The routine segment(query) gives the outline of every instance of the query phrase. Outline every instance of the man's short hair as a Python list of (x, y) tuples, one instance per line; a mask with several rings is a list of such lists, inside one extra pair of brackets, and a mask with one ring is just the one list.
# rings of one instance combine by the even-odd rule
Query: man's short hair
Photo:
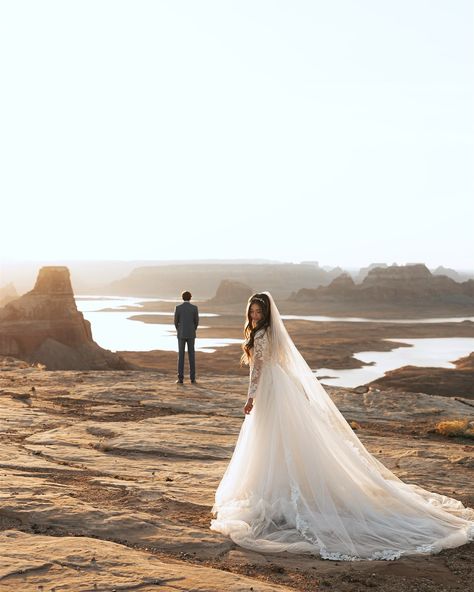
[(192, 297), (192, 294), (188, 291), (184, 291), (181, 296), (184, 301), (190, 301)]

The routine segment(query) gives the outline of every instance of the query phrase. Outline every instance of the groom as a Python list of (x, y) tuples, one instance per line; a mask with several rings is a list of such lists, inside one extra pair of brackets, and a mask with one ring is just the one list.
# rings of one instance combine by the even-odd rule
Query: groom
[(183, 303), (175, 307), (174, 324), (176, 328), (179, 348), (178, 363), (178, 377), (177, 384), (183, 384), (184, 376), (184, 367), (185, 347), (187, 343), (191, 383), (195, 385), (195, 352), (194, 347), (196, 332), (199, 322), (198, 307), (190, 303), (192, 296), (189, 291), (184, 291), (182, 294)]

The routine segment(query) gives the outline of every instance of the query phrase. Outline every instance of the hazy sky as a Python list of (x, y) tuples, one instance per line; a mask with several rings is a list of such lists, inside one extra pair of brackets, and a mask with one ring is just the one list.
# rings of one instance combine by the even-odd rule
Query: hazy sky
[(430, 266), (441, 264), (461, 269), (474, 267), (474, 93), (473, 4), (471, 0), (232, 0), (109, 0), (0, 0), (0, 185), (1, 211), (0, 258), (92, 259), (267, 258), (290, 261), (319, 260), (322, 265), (358, 266), (375, 261), (397, 262), (424, 261)]

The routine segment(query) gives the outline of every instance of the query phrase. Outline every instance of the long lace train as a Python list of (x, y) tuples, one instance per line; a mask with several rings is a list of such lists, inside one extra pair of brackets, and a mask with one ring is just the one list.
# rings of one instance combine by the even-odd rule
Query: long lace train
[(229, 536), (240, 546), (263, 552), (287, 552), (319, 554), (322, 558), (344, 560), (373, 559), (394, 559), (406, 554), (421, 553), (435, 553), (444, 548), (456, 547), (474, 539), (474, 511), (465, 507), (458, 501), (403, 482), (368, 452), (352, 430), (302, 358), (289, 337), (272, 299), (272, 326), (267, 335), (260, 335), (262, 350), (262, 363), (258, 375), (258, 384), (252, 391), (255, 397), (254, 409), (244, 420), (232, 458), (217, 490), (213, 512), (217, 515), (210, 525), (212, 529)]

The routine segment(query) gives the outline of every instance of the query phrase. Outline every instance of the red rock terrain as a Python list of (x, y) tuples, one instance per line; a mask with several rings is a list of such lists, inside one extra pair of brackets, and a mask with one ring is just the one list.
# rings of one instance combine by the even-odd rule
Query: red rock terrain
[(415, 265), (380, 267), (371, 268), (360, 284), (356, 284), (348, 274), (342, 274), (336, 278), (327, 286), (321, 286), (315, 289), (302, 289), (292, 296), (292, 300), (296, 302), (343, 302), (349, 305), (359, 305), (365, 303), (373, 303), (389, 305), (396, 308), (405, 307), (414, 304), (431, 305), (435, 304), (451, 306), (453, 311), (463, 307), (467, 310), (474, 311), (474, 279), (458, 282), (445, 275), (432, 274), (426, 266), (422, 264)]
[(385, 373), (385, 375), (369, 384), (380, 389), (393, 388), (398, 388), (403, 391), (420, 392), (431, 394), (450, 396), (457, 395), (474, 400), (474, 352), (468, 356), (461, 358), (455, 362), (456, 368), (452, 369), (428, 367), (405, 366)]
[[(156, 372), (122, 371), (42, 371), (10, 358), (0, 362), (0, 466), (2, 477), (0, 484), (0, 592), (163, 591), (252, 592), (366, 592), (472, 592), (474, 571), (474, 543), (433, 556), (405, 557), (395, 561), (332, 562), (305, 555), (263, 554), (242, 550), (225, 537), (209, 530), (214, 493), (232, 453), (243, 418), (242, 412), (248, 377), (208, 374), (195, 385), (176, 386), (173, 378)], [(327, 388), (332, 397), (370, 451), (402, 479), (473, 505), (472, 476), (474, 453), (470, 440), (438, 437), (429, 430), (437, 421), (455, 418), (474, 420), (474, 406), (453, 398), (387, 391), (358, 394), (349, 389)]]
[(42, 267), (33, 290), (7, 304), (0, 311), (0, 355), (12, 355), (32, 363), (41, 363), (46, 365), (48, 369), (89, 369), (126, 368), (127, 364), (117, 355), (101, 348), (93, 341), (90, 324), (77, 309), (67, 267)]

